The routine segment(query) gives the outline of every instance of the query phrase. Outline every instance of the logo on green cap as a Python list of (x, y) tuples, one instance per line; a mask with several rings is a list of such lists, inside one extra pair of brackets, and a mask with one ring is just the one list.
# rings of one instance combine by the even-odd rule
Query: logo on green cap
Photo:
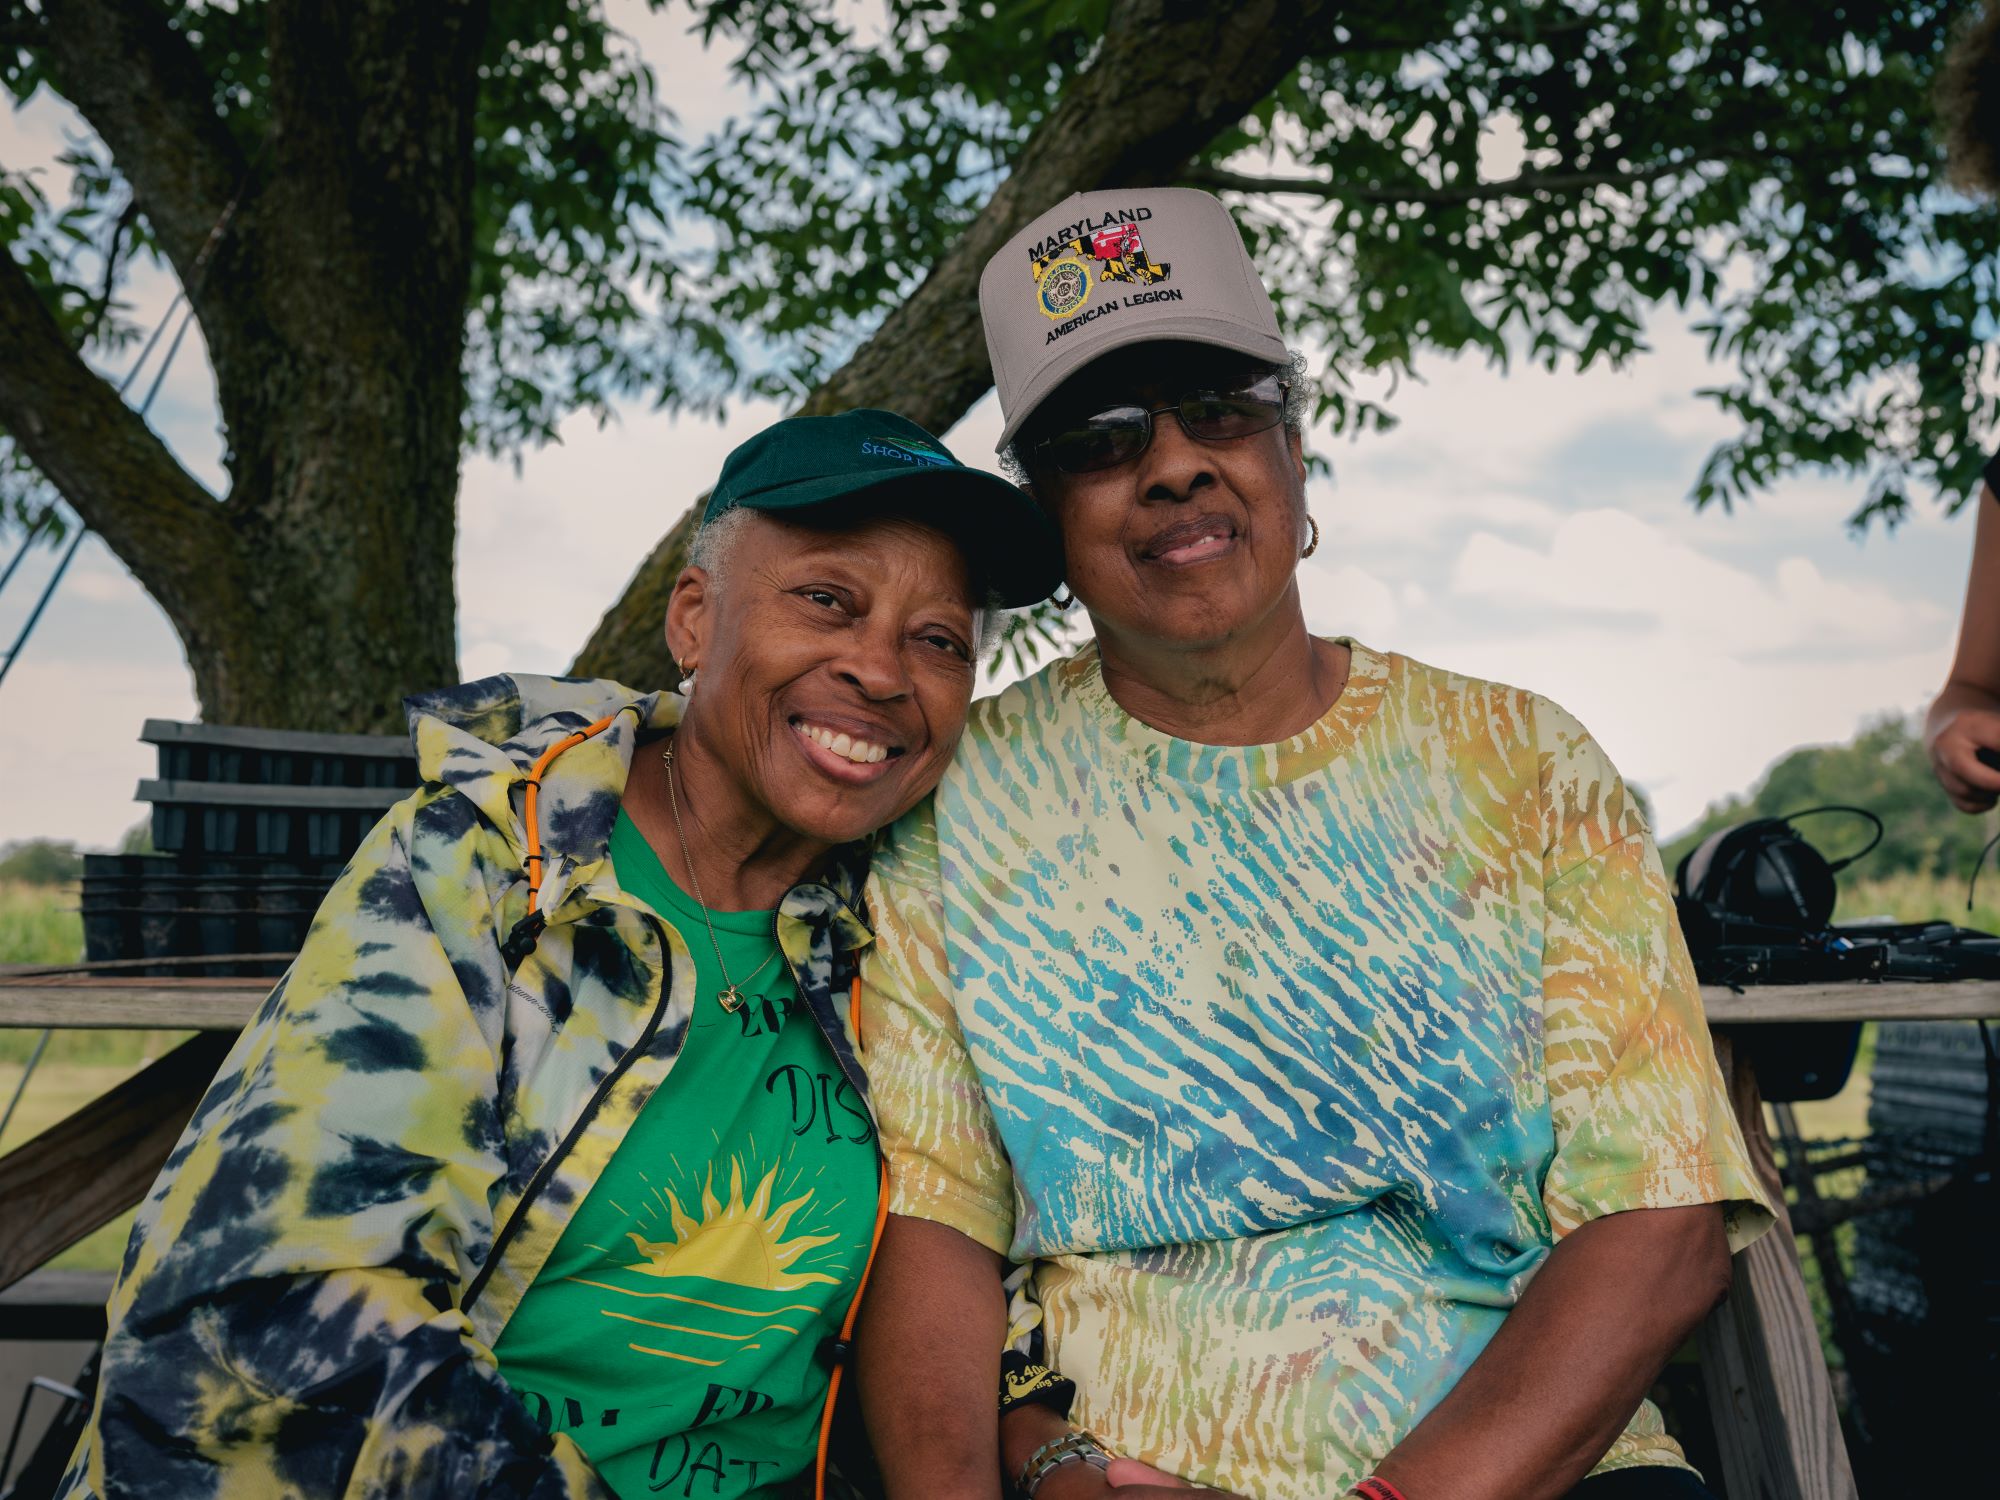
[(884, 458), (907, 464), (937, 467), (958, 467), (950, 456), (925, 444), (907, 440), (867, 439), (862, 442), (860, 451), (863, 455)]

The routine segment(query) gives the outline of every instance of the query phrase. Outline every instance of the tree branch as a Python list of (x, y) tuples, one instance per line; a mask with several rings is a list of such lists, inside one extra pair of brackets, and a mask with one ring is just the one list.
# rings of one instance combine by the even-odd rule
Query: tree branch
[(1439, 186), (1421, 183), (1387, 185), (1343, 183), (1307, 177), (1269, 177), (1250, 175), (1213, 167), (1199, 167), (1184, 174), (1183, 182), (1211, 190), (1267, 195), (1304, 195), (1331, 201), (1378, 203), (1412, 203), (1440, 206), (1458, 206), (1478, 202), (1581, 191), (1600, 186), (1625, 187), (1688, 171), (1726, 159), (1724, 153), (1709, 153), (1699, 157), (1606, 171), (1527, 172), (1499, 181)]
[(129, 235), (137, 223), (139, 212), (138, 201), (134, 198), (127, 202), (114, 223), (104, 255), (104, 263), (98, 292), (89, 305), (79, 343), (86, 347), (102, 324), (109, 310), (116, 287), (122, 259)]
[[(800, 414), (829, 413), (867, 405), (894, 409), (935, 432), (947, 429), (991, 386), (991, 370), (978, 311), (978, 279), (987, 260), (1023, 223), (1073, 192), (1174, 182), (1205, 144), (1242, 117), (1285, 78), (1324, 36), (1339, 7), (1330, 0), (1257, 0), (1233, 6), (1196, 5), (1187, 0), (1122, 0), (1112, 6), (1098, 58), (1071, 86), (1019, 151), (1008, 175), (977, 217), (933, 265), (926, 279), (844, 366), (801, 403)], [(651, 686), (674, 681), (661, 632), (665, 601), (683, 562), (695, 512), (691, 509), (651, 553), (581, 651), (571, 671)]]
[(165, 9), (146, 0), (48, 0), (45, 56), (57, 88), (79, 109), (106, 144), (206, 326), (195, 267), (214, 230), (244, 186), (248, 166), (215, 105), (212, 81), (189, 41), (168, 24)]
[(193, 620), (204, 585), (215, 580), (233, 551), (220, 507), (184, 469), (142, 419), (76, 354), (20, 264), (0, 251), (0, 425), (92, 529), (98, 532), (179, 625)]

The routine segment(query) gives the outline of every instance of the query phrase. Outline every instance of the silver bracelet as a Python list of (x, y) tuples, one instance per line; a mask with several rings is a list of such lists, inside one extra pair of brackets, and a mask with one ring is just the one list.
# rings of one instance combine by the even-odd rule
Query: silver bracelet
[(1031, 1500), (1040, 1485), (1050, 1473), (1065, 1463), (1081, 1461), (1101, 1471), (1107, 1470), (1112, 1457), (1088, 1432), (1073, 1431), (1044, 1445), (1033, 1452), (1023, 1466), (1015, 1484), (1018, 1492), (1026, 1500)]

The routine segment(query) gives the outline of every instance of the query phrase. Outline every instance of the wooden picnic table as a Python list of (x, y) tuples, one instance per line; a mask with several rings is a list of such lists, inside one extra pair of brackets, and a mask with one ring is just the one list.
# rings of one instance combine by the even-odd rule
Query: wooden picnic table
[[(2000, 1018), (2000, 980), (1950, 983), (1861, 983), (1702, 989), (1713, 1039), (1755, 1167), (1780, 1208), (1780, 1231), (1763, 1237), (1737, 1256), (1732, 1294), (1699, 1330), (1700, 1354), (1729, 1496), (1774, 1500), (1856, 1500), (1855, 1488), (1753, 1072), (1735, 1056), (1730, 1029), (1739, 1024), (1876, 1020), (1959, 1020)], [(0, 1292), (142, 1199), (237, 1034), (272, 986), (269, 979), (153, 979), (18, 972), (0, 975), (0, 1028), (111, 1027), (194, 1030), (196, 1035), (83, 1109), (0, 1160)]]

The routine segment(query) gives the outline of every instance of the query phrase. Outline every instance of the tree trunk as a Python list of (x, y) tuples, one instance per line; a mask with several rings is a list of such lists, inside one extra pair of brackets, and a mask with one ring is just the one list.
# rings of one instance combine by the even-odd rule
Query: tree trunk
[(259, 310), (271, 323), (270, 353), (251, 367), (218, 360), (218, 386), (230, 415), (233, 530), (246, 563), (242, 593), (249, 633), (195, 668), (207, 718), (317, 728), (400, 729), (402, 696), (456, 680), (454, 556), (463, 392), (461, 365), (470, 262), (473, 126), (483, 7), (470, 4), (407, 6), (395, 0), (296, 0), (271, 8), (272, 106), (280, 121), (315, 121), (311, 130), (281, 129), (269, 148), (280, 163), (258, 196), (248, 238), (261, 249)]
[(252, 161), (218, 125), (200, 61), (148, 0), (51, 0), (48, 50), (54, 76), (112, 148), (203, 325), (228, 443), (229, 497), (208, 498), (132, 411), (76, 358), (19, 267), (0, 255), (0, 423), (166, 610), (185, 646), (206, 720), (277, 727), (359, 731), (400, 729), (402, 697), (456, 678), (454, 551), (463, 390), (461, 366), (472, 247), (472, 159), (485, 0), (272, 0), (269, 7), (270, 124)]
[[(1324, 0), (1257, 0), (1227, 7), (1184, 0), (1126, 0), (1113, 6), (1099, 55), (1026, 142), (1008, 176), (976, 219), (933, 267), (924, 282), (847, 364), (801, 403), (797, 415), (835, 412), (866, 406), (895, 410), (935, 432), (954, 424), (991, 384), (991, 370), (978, 313), (977, 283), (986, 260), (1031, 217), (1076, 191), (1173, 183), (1210, 139), (1234, 124), (1289, 75), (1340, 8)], [(578, 675), (609, 676), (641, 688), (674, 682), (676, 675), (661, 633), (666, 599), (684, 563), (698, 503), (656, 545), (570, 667)]]

